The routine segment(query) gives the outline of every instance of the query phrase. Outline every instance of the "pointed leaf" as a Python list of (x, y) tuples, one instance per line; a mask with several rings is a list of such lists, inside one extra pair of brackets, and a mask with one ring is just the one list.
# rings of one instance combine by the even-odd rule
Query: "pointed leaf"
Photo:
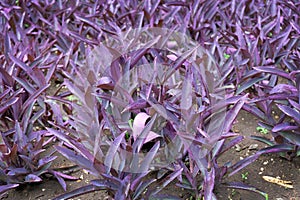
[(119, 149), (120, 143), (121, 145), (122, 140), (124, 140), (125, 132), (124, 132), (121, 134), (116, 138), (115, 139), (112, 144), (111, 144), (109, 149), (107, 153), (105, 158), (104, 163), (107, 168), (107, 172), (108, 174), (111, 169), (112, 165), (112, 164), (114, 160), (114, 158), (116, 154)]
[(272, 132), (277, 132), (296, 130), (300, 127), (298, 126), (289, 125), (291, 124), (287, 122), (283, 122), (285, 123), (277, 124), (277, 125), (273, 127)]
[(252, 78), (249, 80), (241, 84), (240, 88), (239, 86), (236, 92), (236, 95), (239, 95), (240, 94), (247, 89), (251, 87), (255, 84), (262, 80), (267, 79), (267, 76), (262, 76), (264, 77), (260, 77)]
[(204, 177), (204, 182), (203, 187), (205, 188), (204, 191), (204, 199), (215, 199), (213, 192), (213, 191), (215, 184), (215, 170), (216, 169), (212, 168), (211, 169), (209, 172), (207, 171)]
[(154, 146), (152, 147), (143, 160), (140, 165), (139, 172), (140, 173), (144, 173), (148, 171), (150, 167), (151, 162), (153, 162), (153, 160), (159, 148), (160, 144), (159, 142), (156, 142)]
[(300, 113), (294, 109), (290, 108), (289, 106), (283, 105), (277, 105), (279, 109), (287, 115), (291, 117), (300, 125)]
[(40, 182), (43, 180), (41, 178), (36, 175), (32, 174), (30, 174), (25, 177), (25, 182), (30, 183), (36, 182)]
[(285, 144), (278, 144), (280, 145), (276, 145), (262, 149), (257, 152), (257, 154), (258, 154), (262, 155), (260, 154), (272, 153), (276, 153), (289, 151), (293, 151), (294, 149), (295, 148), (291, 145)]
[(97, 176), (99, 173), (94, 167), (92, 161), (66, 148), (58, 146), (55, 146), (55, 147), (59, 153), (60, 153), (65, 157), (71, 161), (77, 164), (83, 168), (89, 171), (95, 175)]
[(268, 200), (268, 194), (259, 190), (256, 188), (252, 186), (246, 185), (242, 183), (234, 182), (230, 182), (232, 183), (226, 183), (226, 185), (225, 186), (229, 188), (238, 189), (240, 189), (254, 192), (259, 194), (265, 197), (266, 200)]
[(269, 139), (264, 137), (258, 136), (250, 136), (250, 138), (264, 143), (270, 146), (272, 146), (276, 144)]
[(87, 185), (74, 190), (70, 192), (66, 193), (54, 198), (53, 200), (55, 200), (70, 199), (84, 194), (85, 194), (97, 191), (103, 189), (92, 184), (88, 185)]
[(279, 69), (274, 66), (275, 67), (270, 67), (261, 66), (257, 67), (253, 67), (255, 70), (268, 73), (277, 75), (287, 79), (291, 79), (290, 78), (289, 74), (284, 71)]
[(233, 123), (237, 116), (244, 104), (248, 95), (244, 95), (243, 98), (242, 96), (238, 103), (233, 106), (234, 107), (230, 109), (226, 114), (225, 121), (226, 123), (224, 125), (224, 131), (225, 133), (229, 132), (231, 128)]
[(151, 196), (156, 194), (158, 193), (169, 184), (182, 173), (183, 169), (183, 168), (178, 169), (180, 170), (175, 171), (169, 175), (164, 179), (165, 181), (153, 191), (149, 191), (149, 194), (151, 194)]
[(239, 161), (230, 167), (229, 166), (229, 170), (231, 170), (229, 174), (228, 175), (228, 176), (232, 176), (233, 175), (242, 169), (255, 161), (259, 156), (261, 155), (256, 153), (256, 154), (250, 156), (244, 159)]
[(0, 188), (0, 194), (2, 194), (7, 191), (17, 187), (20, 185), (18, 184), (9, 184), (7, 185), (1, 185)]

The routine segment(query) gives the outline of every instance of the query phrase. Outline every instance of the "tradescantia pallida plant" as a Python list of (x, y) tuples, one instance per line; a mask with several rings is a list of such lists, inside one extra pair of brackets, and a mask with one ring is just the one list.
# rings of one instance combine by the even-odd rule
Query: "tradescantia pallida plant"
[[(93, 173), (99, 179), (69, 195), (76, 195), (99, 189), (108, 189), (111, 195), (120, 198), (136, 198), (154, 195), (158, 198), (162, 189), (170, 183), (175, 183), (179, 186), (193, 191), (195, 197), (213, 198), (213, 188), (221, 182), (224, 175), (231, 175), (253, 161), (262, 153), (280, 151), (285, 148), (297, 154), (298, 139), (294, 135), (298, 110), (297, 98), (294, 94), (299, 85), (297, 77), (299, 29), (298, 25), (299, 5), (297, 1), (207, 1), (162, 1), (158, 0), (128, 1), (89, 1), (82, 4), (77, 1), (0, 1), (0, 10), (1, 50), (2, 77), (13, 76), (13, 85), (10, 80), (1, 90), (0, 103), (1, 117), (11, 115), (11, 110), (16, 109), (5, 128), (10, 142), (18, 137), (11, 137), (16, 133), (30, 135), (28, 141), (32, 141), (33, 136), (52, 133), (64, 142), (64, 147), (56, 147), (62, 154)], [(273, 126), (285, 126), (284, 130), (290, 129), (290, 136), (283, 140), (289, 144), (278, 148), (267, 148), (248, 158), (233, 165), (219, 166), (218, 157), (244, 138), (230, 132), (231, 123), (241, 107), (260, 116), (264, 116), (265, 127), (272, 129), (275, 140), (282, 139), (283, 133), (277, 134)], [(288, 66), (288, 72), (283, 77), (291, 82), (290, 90), (283, 92), (278, 87), (273, 96), (268, 93), (277, 83), (278, 68), (287, 69), (283, 66)], [(59, 94), (44, 95), (49, 88), (50, 78), (59, 83), (64, 79), (65, 91)], [(281, 121), (271, 120), (270, 109), (274, 103), (283, 111)], [(27, 113), (37, 104), (40, 109), (29, 114), (24, 118), (20, 112), (20, 106), (15, 106), (28, 97), (30, 97), (21, 113)], [(36, 134), (31, 123), (36, 123), (42, 126), (57, 126), (59, 130), (52, 128), (48, 132), (40, 131)], [(142, 27), (148, 29), (160, 27), (168, 28), (147, 33), (142, 31)], [(256, 189), (233, 183), (227, 186), (252, 190)], [(8, 142), (2, 152), (6, 153), (12, 148)], [(95, 56), (84, 64), (85, 55)], [(274, 64), (271, 74), (268, 67)], [(295, 121), (288, 122), (291, 116)], [(207, 50), (202, 50), (199, 45)]]
[[(221, 184), (225, 175), (232, 175), (255, 160), (261, 153), (229, 166), (219, 166), (217, 159), (223, 153), (241, 141), (243, 137), (231, 132), (231, 126), (239, 111), (246, 101), (246, 96), (226, 96), (225, 87), (217, 81), (220, 77), (220, 72), (209, 52), (196, 45), (183, 34), (165, 29), (135, 29), (122, 33), (118, 36), (106, 41), (92, 51), (86, 61), (72, 67), (75, 74), (66, 73), (64, 84), (72, 94), (73, 102), (67, 101), (72, 111), (68, 116), (68, 127), (63, 126), (58, 123), (54, 124), (58, 129), (47, 130), (61, 140), (64, 145), (55, 147), (60, 153), (97, 177), (91, 184), (66, 194), (60, 195), (57, 199), (74, 197), (85, 193), (104, 189), (108, 190), (110, 195), (117, 199), (164, 198), (162, 191), (167, 185), (171, 183), (191, 191), (196, 198), (215, 199), (213, 192), (215, 185)], [(232, 183), (227, 186), (251, 190), (267, 195), (252, 187)], [(168, 198), (177, 198), (169, 194)]]
[[(236, 66), (232, 66), (236, 73), (232, 73), (230, 78), (224, 81), (234, 83), (236, 86), (233, 91), (236, 95), (249, 93), (249, 101), (242, 108), (257, 117), (260, 121), (259, 125), (268, 130), (272, 135), (271, 140), (263, 137), (252, 137), (273, 147), (285, 157), (290, 160), (299, 155), (299, 62), (299, 26), (298, 26), (300, 18), (299, 14), (300, 6), (297, 1), (284, 1), (248, 2), (242, 1), (234, 6), (242, 8), (235, 13), (240, 16), (241, 20), (236, 22), (238, 26), (233, 26), (226, 29), (230, 33), (226, 40), (233, 49), (227, 51), (229, 58)], [(244, 25), (241, 28), (240, 23)]]
[[(254, 69), (255, 71), (280, 80), (281, 83), (274, 85), (278, 82), (272, 82), (270, 78), (265, 81), (260, 83), (258, 87), (259, 95), (253, 95), (254, 97), (244, 109), (248, 111), (260, 119), (259, 125), (269, 131), (272, 135), (272, 139), (268, 139), (264, 137), (253, 136), (253, 138), (269, 145), (281, 152), (282, 156), (290, 160), (300, 155), (299, 147), (300, 143), (299, 130), (299, 119), (300, 115), (299, 104), (299, 77), (298, 72), (293, 60), (287, 69), (283, 70), (274, 66), (266, 67), (258, 67)], [(288, 62), (288, 58), (285, 62)], [(275, 109), (276, 113), (273, 113)]]
[[(23, 70), (19, 76), (16, 69), (11, 74), (8, 69), (8, 65), (0, 69), (1, 94), (0, 99), (0, 128), (1, 137), (0, 152), (0, 169), (1, 177), (0, 181), (1, 185), (1, 194), (8, 190), (16, 187), (21, 184), (37, 182), (42, 182), (42, 174), (51, 174), (57, 178), (65, 190), (67, 188), (63, 178), (76, 179), (72, 177), (51, 169), (51, 163), (57, 158), (52, 154), (55, 152), (46, 152), (46, 146), (52, 142), (54, 138), (49, 135), (45, 129), (43, 129), (44, 124), (49, 116), (45, 114), (47, 109), (44, 100), (44, 94), (49, 84), (40, 85), (25, 83), (29, 78)], [(36, 76), (31, 74), (32, 79), (43, 81)], [(26, 66), (26, 64), (18, 60), (19, 64)], [(44, 78), (44, 84), (47, 80)]]
[(66, 191), (66, 185), (63, 178), (76, 179), (51, 168), (51, 164), (56, 158), (49, 149), (54, 137), (49, 135), (45, 129), (48, 120), (52, 119), (51, 111), (44, 101), (47, 93), (50, 93), (49, 89), (52, 84), (57, 78), (57, 69), (62, 57), (55, 52), (54, 43), (45, 37), (46, 30), (43, 23), (36, 18), (42, 19), (37, 16), (38, 9), (32, 9), (32, 4), (25, 1), (20, 1), (17, 6), (15, 1), (0, 1), (0, 8), (1, 12), (0, 17), (0, 47), (1, 51), (0, 56), (0, 156), (0, 191), (1, 195), (8, 190), (27, 183), (41, 182), (44, 174), (51, 174), (57, 178)]

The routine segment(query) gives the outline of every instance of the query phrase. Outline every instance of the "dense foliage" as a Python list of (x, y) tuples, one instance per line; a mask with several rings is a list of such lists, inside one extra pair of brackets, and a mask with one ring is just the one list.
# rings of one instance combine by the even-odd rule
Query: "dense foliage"
[[(39, 182), (46, 173), (54, 175), (65, 189), (64, 178), (75, 179), (51, 168), (51, 163), (55, 161), (54, 152), (58, 152), (95, 176), (91, 184), (57, 198), (66, 198), (97, 190), (105, 189), (116, 199), (137, 199), (152, 196), (164, 198), (162, 191), (169, 185), (190, 190), (195, 198), (215, 199), (214, 188), (226, 181), (226, 177), (232, 175), (254, 161), (263, 153), (279, 152), (290, 159), (300, 155), (300, 74), (300, 26), (300, 4), (297, 0), (289, 1), (278, 0), (234, 1), (217, 0), (209, 1), (165, 1), (157, 0), (127, 1), (120, 0), (104, 1), (26, 1), (5, 0), (0, 2), (0, 127), (1, 134), (0, 165), (1, 180), (0, 193), (28, 182)], [(241, 108), (261, 119), (260, 126), (269, 130), (273, 138), (252, 137), (271, 146), (237, 163), (220, 164), (217, 158), (244, 138), (230, 130), (232, 125)], [(266, 194), (252, 187), (236, 183), (226, 183), (227, 186), (259, 192), (267, 198)]]

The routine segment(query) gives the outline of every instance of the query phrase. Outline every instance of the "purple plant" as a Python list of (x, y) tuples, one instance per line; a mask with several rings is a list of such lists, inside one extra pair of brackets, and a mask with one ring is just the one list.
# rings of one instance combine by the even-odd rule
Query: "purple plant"
[(36, 21), (39, 17), (35, 15), (37, 10), (30, 9), (29, 3), (24, 1), (20, 2), (16, 1), (11, 2), (3, 0), (0, 4), (0, 47), (1, 51), (0, 58), (0, 135), (0, 168), (1, 178), (0, 182), (1, 194), (8, 190), (16, 187), (22, 184), (42, 181), (42, 175), (46, 174), (51, 174), (57, 178), (65, 190), (67, 186), (62, 178), (75, 179), (58, 171), (51, 170), (51, 163), (57, 158), (48, 149), (55, 137), (49, 135), (45, 129), (48, 120), (53, 118), (48, 106), (44, 103), (46, 93), (52, 93), (49, 89), (52, 85), (51, 78), (58, 79), (54, 75), (61, 57), (57, 55), (52, 48), (53, 43), (45, 35), (45, 31), (42, 27), (42, 23)]
[(274, 67), (263, 67), (255, 68), (256, 71), (267, 74), (279, 79), (282, 83), (271, 86), (271, 81), (267, 79), (265, 82), (260, 83), (258, 91), (260, 91), (258, 96), (254, 95), (249, 104), (244, 107), (245, 110), (253, 114), (260, 119), (259, 125), (272, 133), (272, 140), (263, 137), (253, 136), (253, 138), (279, 149), (284, 153), (280, 154), (291, 161), (295, 157), (300, 155), (299, 145), (300, 147), (299, 125), (300, 127), (299, 119), (300, 115), (299, 96), (299, 89), (298, 85), (299, 79), (297, 70), (288, 72), (288, 70), (284, 71)]
[[(268, 1), (264, 2), (256, 1), (250, 2), (242, 1), (237, 4), (235, 8), (239, 7), (235, 14), (240, 18), (232, 18), (237, 21), (231, 24), (232, 26), (227, 29), (228, 34), (223, 37), (230, 46), (226, 52), (233, 63), (232, 68), (236, 72), (230, 74), (229, 78), (224, 82), (235, 84), (236, 88), (232, 90), (236, 95), (249, 93), (249, 101), (244, 105), (243, 109), (254, 115), (262, 121), (258, 124), (272, 133), (272, 140), (261, 137), (252, 137), (286, 153), (284, 156), (289, 159), (299, 155), (299, 143), (300, 139), (299, 134), (299, 67), (300, 63), (299, 56), (299, 44), (300, 30), (298, 25), (300, 18), (299, 14), (300, 8), (299, 2), (295, 1)], [(232, 2), (231, 9), (234, 7)], [(225, 14), (222, 16), (229, 16)]]
[[(139, 198), (160, 197), (160, 191), (169, 184), (178, 182), (177, 186), (193, 190), (195, 197), (214, 198), (213, 192), (215, 185), (221, 184), (225, 175), (232, 175), (258, 158), (261, 152), (256, 155), (230, 166), (219, 166), (217, 160), (220, 155), (241, 141), (243, 137), (231, 132), (231, 126), (239, 111), (245, 103), (246, 96), (226, 96), (226, 87), (216, 80), (220, 79), (220, 71), (208, 51), (203, 50), (199, 46), (193, 47), (193, 43), (185, 43), (184, 49), (176, 49), (182, 40), (188, 41), (187, 37), (171, 30), (154, 28), (131, 30), (100, 44), (99, 48), (94, 48), (86, 59), (74, 67), (75, 75), (67, 74), (64, 84), (72, 94), (71, 98), (73, 102), (66, 101), (72, 112), (68, 115), (69, 128), (56, 123), (58, 130), (48, 129), (51, 133), (64, 142), (64, 147), (56, 146), (57, 150), (63, 155), (99, 178), (93, 181), (87, 186), (62, 195), (56, 198), (70, 198), (88, 192), (104, 189), (108, 190), (115, 199), (135, 199)], [(230, 183), (228, 186), (241, 188), (265, 194), (253, 188)], [(175, 45), (172, 49), (166, 49), (163, 45), (168, 45), (171, 40)], [(197, 183), (198, 177), (202, 177), (202, 181)], [(235, 138), (226, 143), (229, 138)]]
[[(62, 178), (75, 179), (72, 177), (61, 173), (50, 168), (52, 161), (56, 159), (57, 156), (51, 155), (55, 152), (45, 153), (46, 146), (52, 142), (54, 137), (50, 137), (44, 129), (43, 118), (46, 108), (46, 107), (43, 101), (43, 94), (45, 90), (49, 85), (36, 90), (37, 91), (32, 91), (32, 96), (28, 97), (30, 93), (25, 89), (17, 84), (16, 79), (20, 80), (24, 78), (26, 81), (26, 77), (15, 77), (6, 72), (1, 67), (0, 72), (1, 77), (0, 81), (2, 86), (0, 89), (2, 93), (0, 98), (1, 102), (1, 131), (0, 129), (1, 135), (0, 153), (1, 193), (2, 193), (9, 189), (16, 187), (20, 184), (38, 182), (42, 181), (41, 176), (46, 173), (54, 175), (60, 182), (65, 190), (66, 186)], [(21, 87), (16, 91), (13, 89), (18, 87)]]
[[(48, 168), (38, 174), (39, 168), (27, 152), (35, 148), (39, 157), (46, 139), (50, 142), (53, 135), (65, 144), (56, 148), (60, 153), (92, 173), (98, 178), (89, 185), (64, 196), (69, 197), (100, 189), (107, 189), (116, 199), (157, 197), (163, 198), (160, 193), (170, 182), (192, 190), (195, 197), (214, 198), (213, 189), (226, 178), (252, 162), (263, 153), (283, 151), (292, 152), (290, 156), (299, 155), (299, 94), (299, 3), (295, 0), (286, 2), (281, 0), (235, 1), (216, 0), (212, 1), (162, 1), (158, 0), (126, 1), (122, 0), (110, 1), (11, 1), (0, 1), (0, 55), (1, 95), (0, 112), (3, 143), (1, 147), (2, 159), (12, 164), (9, 159), (17, 156), (32, 174), (38, 176), (42, 173), (51, 172)], [(273, 132), (274, 141), (256, 138), (277, 145), (260, 151), (256, 154), (233, 165), (219, 166), (218, 159), (220, 155), (242, 140), (242, 136), (232, 133), (230, 129), (233, 121), (241, 108), (253, 113), (263, 121), (262, 125)], [(279, 120), (273, 119), (271, 111), (276, 106), (282, 113)], [(254, 188), (232, 183), (227, 186), (256, 191), (265, 195)], [(2, 191), (17, 186), (10, 181), (11, 185), (1, 186)], [(65, 186), (60, 174), (56, 174), (61, 184)], [(289, 83), (276, 84), (283, 79)], [(16, 177), (23, 180), (28, 174)], [(4, 165), (4, 173), (11, 171)], [(49, 163), (55, 158), (50, 156)]]

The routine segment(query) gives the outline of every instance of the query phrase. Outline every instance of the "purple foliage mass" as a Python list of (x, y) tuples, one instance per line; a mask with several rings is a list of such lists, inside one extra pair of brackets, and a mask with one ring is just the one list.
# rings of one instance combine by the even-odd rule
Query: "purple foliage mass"
[[(190, 190), (194, 198), (215, 199), (214, 189), (225, 182), (227, 177), (233, 175), (265, 153), (280, 153), (291, 160), (300, 154), (300, 15), (300, 3), (296, 0), (249, 0), (234, 1), (217, 0), (207, 1), (195, 0), (191, 1), (151, 0), (132, 1), (118, 0), (107, 1), (53, 0), (40, 1), (18, 0), (5, 0), (0, 2), (0, 182), (0, 194), (27, 182), (40, 182), (46, 173), (56, 177), (65, 190), (66, 186), (64, 179), (75, 179), (50, 167), (55, 160), (54, 152), (58, 152), (95, 176), (94, 180), (88, 185), (56, 198), (69, 198), (93, 191), (106, 189), (114, 199), (149, 199), (181, 198), (164, 194), (164, 189), (169, 185)], [(232, 124), (242, 108), (260, 119), (260, 125), (272, 133), (272, 140), (257, 136), (252, 138), (271, 145), (240, 162), (221, 165), (217, 160), (221, 155), (243, 140), (243, 136), (232, 132)], [(267, 198), (266, 194), (255, 188), (238, 183), (225, 183), (228, 187), (248, 190), (260, 193)], [(48, 151), (52, 145), (56, 149)], [(271, 112), (276, 111), (279, 118)]]

